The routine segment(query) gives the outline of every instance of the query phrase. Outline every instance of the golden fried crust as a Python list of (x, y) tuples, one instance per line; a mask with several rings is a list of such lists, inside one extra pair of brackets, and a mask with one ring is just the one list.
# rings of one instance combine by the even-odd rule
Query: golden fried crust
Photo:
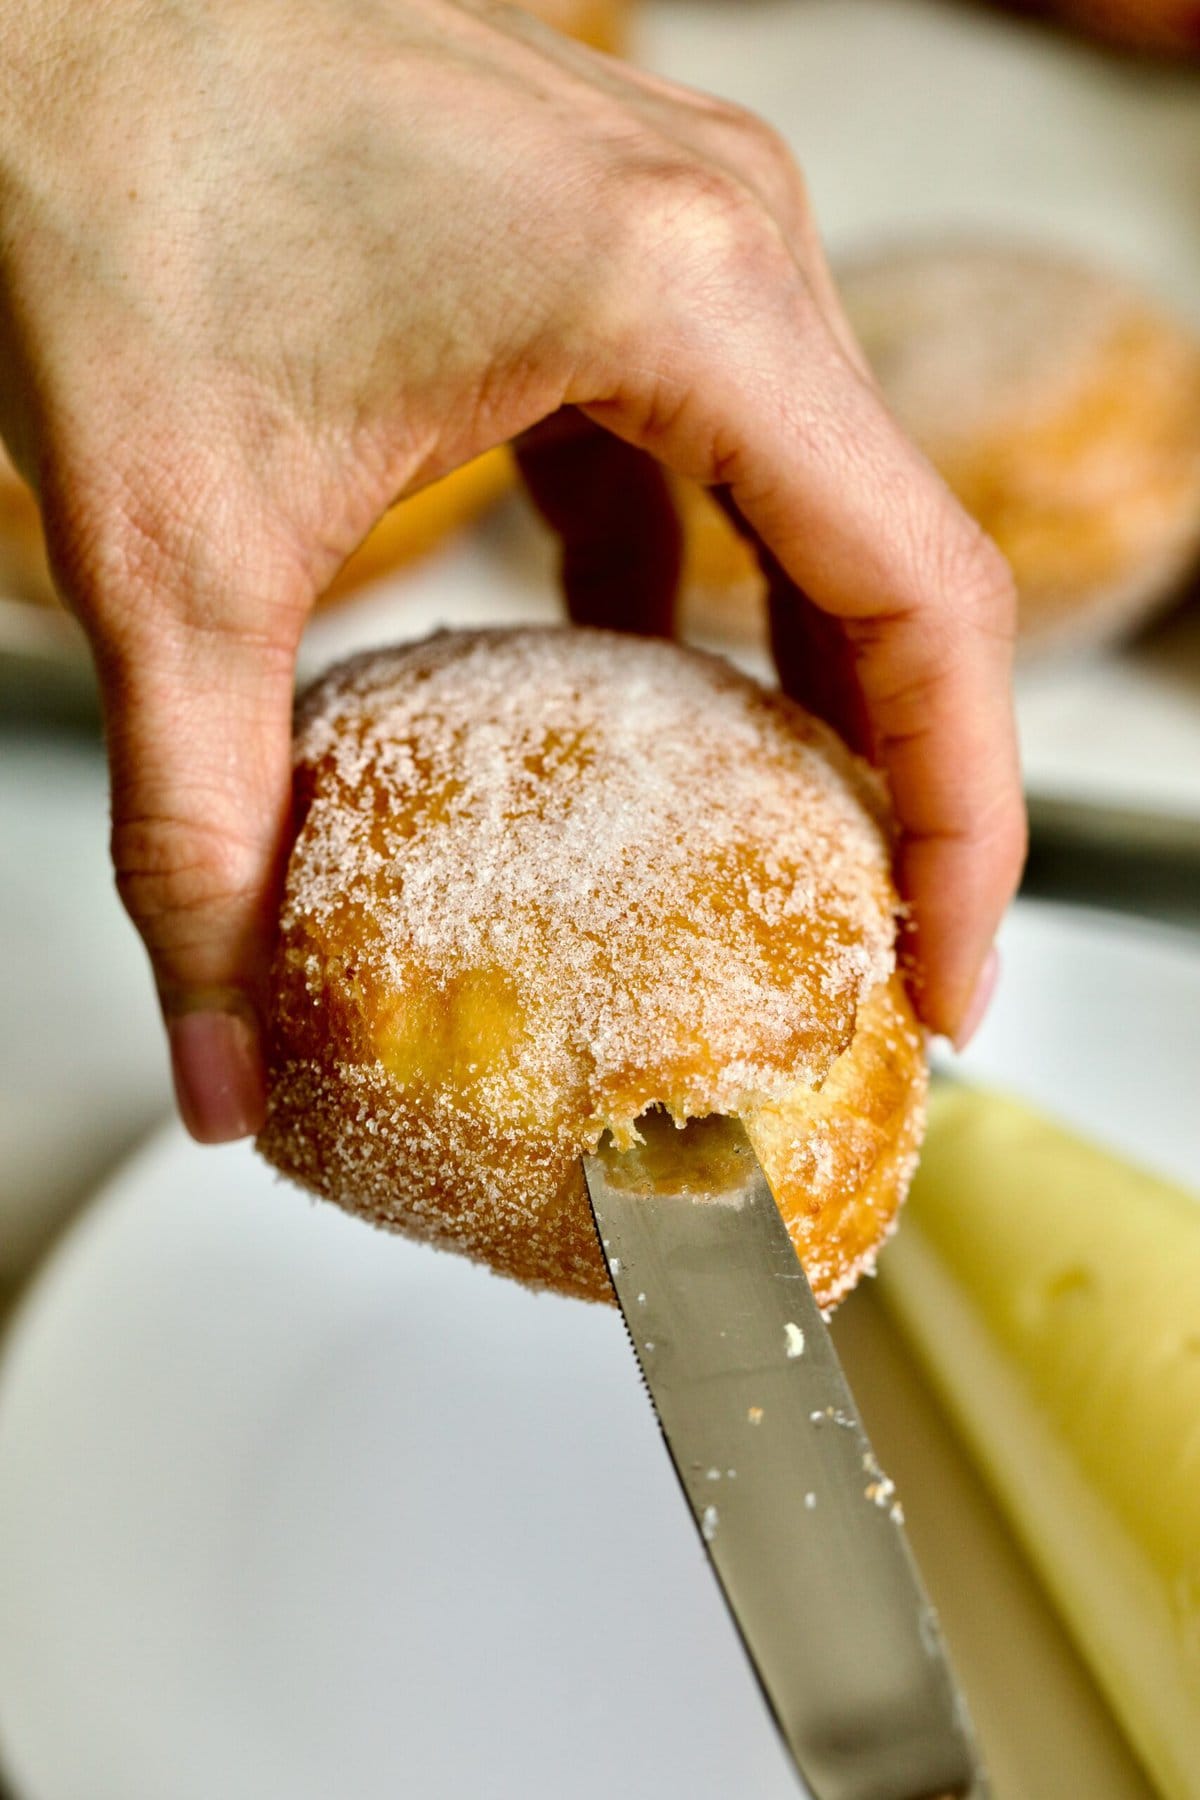
[(853, 1039), (817, 1091), (800, 1084), (780, 1101), (744, 1110), (743, 1121), (820, 1304), (830, 1307), (854, 1286), (861, 1272), (873, 1272), (876, 1253), (892, 1229), (916, 1164), (923, 1128), (927, 1076), (924, 1042), (901, 977), (895, 973), (863, 998)]
[(321, 682), (302, 706), (297, 739), (297, 824), (276, 956), (269, 1115), (259, 1146), (284, 1173), (380, 1223), (475, 1255), (507, 1274), (592, 1298), (608, 1293), (582, 1186), (579, 1155), (608, 1129), (628, 1143), (644, 1110), (659, 1105), (678, 1119), (720, 1111), (742, 1115), (822, 1300), (830, 1304), (853, 1280), (890, 1227), (916, 1149), (924, 1085), (923, 1046), (894, 967), (894, 906), (878, 789), (868, 774), (817, 721), (714, 660), (664, 643), (575, 630), (451, 634), (349, 663)]

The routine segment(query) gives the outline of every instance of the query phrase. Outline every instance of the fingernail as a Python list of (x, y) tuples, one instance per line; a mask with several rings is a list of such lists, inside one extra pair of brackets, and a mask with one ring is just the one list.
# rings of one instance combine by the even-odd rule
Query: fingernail
[(265, 1083), (258, 1037), (246, 1020), (228, 1012), (198, 1011), (179, 1015), (169, 1022), (169, 1036), (173, 1074), (179, 1111), (189, 1133), (201, 1143), (213, 1144), (234, 1140), (259, 1130), (265, 1113)]
[(994, 945), (989, 951), (983, 965), (972, 997), (953, 1039), (955, 1049), (962, 1052), (975, 1035), (987, 1012), (997, 984), (1000, 968), (1000, 957)]

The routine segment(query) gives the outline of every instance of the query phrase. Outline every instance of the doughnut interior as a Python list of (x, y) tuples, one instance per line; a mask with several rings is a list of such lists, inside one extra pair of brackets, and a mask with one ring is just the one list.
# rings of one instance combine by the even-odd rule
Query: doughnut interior
[(820, 722), (714, 659), (664, 642), (568, 628), (451, 634), (356, 659), (328, 674), (301, 703), (296, 742), (296, 817), (273, 980), (269, 1113), (258, 1146), (274, 1165), (312, 1190), (379, 1223), (477, 1257), (509, 1276), (591, 1299), (610, 1297), (578, 1160), (608, 1130), (630, 1145), (643, 1112), (661, 1107), (678, 1121), (721, 1111), (743, 1118), (819, 1299), (829, 1306), (852, 1284), (890, 1230), (916, 1157), (925, 1091), (924, 1045), (894, 963), (895, 914), (886, 815), (875, 779)]

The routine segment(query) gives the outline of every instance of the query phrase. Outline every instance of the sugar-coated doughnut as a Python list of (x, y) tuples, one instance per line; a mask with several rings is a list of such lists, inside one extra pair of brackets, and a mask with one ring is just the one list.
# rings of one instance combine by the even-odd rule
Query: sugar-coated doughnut
[(928, 245), (884, 254), (838, 273), (845, 306), (889, 402), (971, 513), (996, 541), (1013, 567), (1019, 593), (1021, 639), (1032, 645), (1098, 640), (1122, 633), (1171, 597), (1200, 554), (1200, 338), (1125, 281), (1051, 252), (978, 244)]
[(609, 1292), (583, 1188), (579, 1156), (609, 1128), (622, 1145), (636, 1141), (638, 1116), (657, 1106), (679, 1119), (723, 1111), (743, 1118), (819, 1299), (828, 1306), (853, 1284), (891, 1228), (916, 1156), (926, 1087), (923, 1041), (897, 970), (886, 807), (877, 780), (819, 721), (715, 659), (668, 643), (571, 628), (448, 634), (352, 660), (324, 677), (302, 702), (297, 725), (295, 825), (273, 979), (268, 1118), (258, 1146), (288, 1176), (376, 1222), (469, 1254), (513, 1277), (595, 1299)]
[[(891, 408), (1012, 564), (1019, 594), (1019, 644), (1023, 654), (1118, 638), (1172, 599), (1200, 560), (1200, 337), (1124, 281), (1050, 252), (993, 244), (930, 244), (901, 246), (837, 270), (845, 307)], [(685, 634), (720, 644), (762, 643), (767, 629), (763, 585), (750, 551), (715, 507), (685, 494), (681, 510), (687, 540), (680, 612)]]

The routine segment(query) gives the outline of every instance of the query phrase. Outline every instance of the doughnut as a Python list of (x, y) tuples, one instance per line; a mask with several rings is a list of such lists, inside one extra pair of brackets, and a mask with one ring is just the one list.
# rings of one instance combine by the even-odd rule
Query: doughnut
[(1021, 640), (1036, 648), (1119, 637), (1174, 595), (1200, 556), (1200, 339), (1126, 282), (1049, 252), (979, 245), (926, 246), (888, 253), (838, 273), (846, 309), (894, 411), (1013, 566), (1019, 595)]
[[(892, 409), (969, 511), (997, 543), (1013, 568), (1019, 595), (1019, 643), (1023, 656), (1121, 638), (1176, 595), (1200, 559), (1200, 338), (1124, 282), (1047, 252), (982, 245), (925, 245), (898, 249), (838, 270), (847, 312)], [(748, 549), (710, 502), (705, 512), (688, 496), (680, 510), (687, 534), (680, 620), (686, 636), (730, 645), (765, 641), (764, 591)]]
[(599, 50), (612, 54), (620, 54), (627, 48), (628, 22), (632, 0), (519, 0), (524, 9), (559, 30)]
[[(402, 501), (387, 512), (345, 564), (317, 603), (321, 606), (335, 603), (395, 570), (418, 559), (482, 513), (506, 491), (514, 478), (508, 450), (497, 448)], [(46, 554), (39, 509), (33, 495), (0, 450), (0, 597), (49, 604), (58, 601)]]
[(683, 549), (678, 608), (684, 635), (699, 642), (733, 646), (766, 644), (768, 632), (766, 583), (752, 546), (734, 527), (718, 503), (704, 487), (683, 478), (675, 478), (672, 489), (682, 528)]
[(524, 1282), (589, 1299), (612, 1298), (585, 1194), (579, 1157), (609, 1130), (620, 1148), (639, 1142), (638, 1118), (655, 1108), (679, 1122), (719, 1112), (742, 1118), (820, 1303), (831, 1307), (867, 1268), (892, 1227), (916, 1157), (926, 1084), (924, 1044), (897, 968), (888, 812), (879, 780), (821, 722), (712, 657), (665, 642), (565, 627), (446, 634), (353, 659), (325, 675), (299, 704), (295, 750), (294, 838), (286, 873), (269, 1008), (269, 1101), (257, 1148), (287, 1177), (376, 1223), (466, 1254)]
[(48, 604), (56, 603), (57, 596), (48, 563), (39, 508), (32, 492), (13, 467), (0, 446), (0, 598)]
[(1200, 51), (1200, 17), (1187, 0), (1006, 0), (1011, 10), (1045, 15), (1122, 47), (1195, 57)]
[(486, 453), (404, 499), (385, 513), (359, 547), (353, 552), (317, 603), (323, 607), (336, 603), (428, 554), (447, 538), (479, 517), (507, 491), (515, 477), (511, 457), (507, 449), (499, 448)]

